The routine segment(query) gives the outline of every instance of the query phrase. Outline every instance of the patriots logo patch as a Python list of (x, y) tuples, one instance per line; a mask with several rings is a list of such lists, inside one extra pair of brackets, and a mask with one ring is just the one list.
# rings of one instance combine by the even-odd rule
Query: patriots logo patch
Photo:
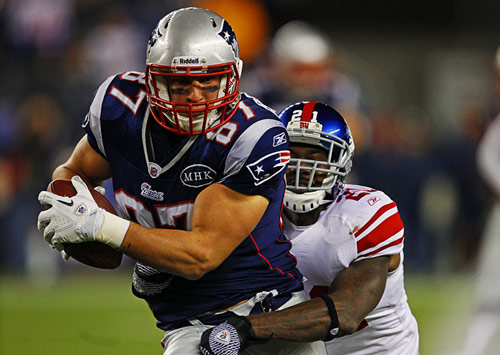
[(148, 55), (152, 46), (153, 47), (157, 40), (163, 36), (160, 30), (159, 26), (155, 28), (150, 35), (150, 37), (148, 43)]
[(239, 57), (238, 43), (237, 42), (236, 37), (233, 30), (227, 21), (223, 21), (223, 26), (221, 30), (218, 34), (220, 36), (232, 47), (233, 52), (234, 52), (236, 57)]
[(261, 184), (270, 179), (282, 171), (286, 166), (290, 160), (290, 151), (279, 151), (267, 155), (255, 162), (247, 165), (246, 166), (252, 176), (254, 180), (254, 184), (257, 186)]

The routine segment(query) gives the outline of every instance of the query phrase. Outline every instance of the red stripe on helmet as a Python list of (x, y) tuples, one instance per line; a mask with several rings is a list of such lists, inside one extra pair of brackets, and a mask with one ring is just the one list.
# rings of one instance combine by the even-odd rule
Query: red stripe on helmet
[(310, 122), (312, 117), (312, 114), (316, 101), (309, 101), (305, 103), (302, 114), (301, 121), (308, 122)]

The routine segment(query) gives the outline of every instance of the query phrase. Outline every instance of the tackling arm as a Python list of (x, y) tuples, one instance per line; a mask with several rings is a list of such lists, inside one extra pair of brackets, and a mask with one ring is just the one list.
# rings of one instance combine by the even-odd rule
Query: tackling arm
[[(326, 302), (322, 298), (318, 297), (297, 305), (278, 311), (255, 314), (244, 317), (234, 315), (225, 322), (205, 331), (202, 335), (200, 343), (200, 349), (203, 354), (213, 355), (226, 354), (237, 354), (248, 345), (261, 343), (271, 338), (297, 342), (307, 342), (325, 340), (331, 334), (332, 318)], [(368, 313), (374, 309), (380, 300), (384, 291), (388, 272), (400, 261), (396, 257), (393, 264), (390, 256), (382, 256), (371, 259), (366, 259), (352, 264), (337, 275), (330, 288), (328, 297), (333, 300), (337, 313), (339, 330), (336, 336), (346, 335), (355, 332)], [(228, 342), (226, 334), (231, 334)]]
[[(363, 260), (352, 264), (338, 274), (330, 287), (329, 295), (334, 302), (339, 321), (340, 329), (337, 337), (355, 332), (368, 313), (373, 310), (378, 303), (384, 291), (389, 265), (390, 257), (383, 256), (375, 258)], [(331, 319), (325, 302), (321, 298), (316, 298), (281, 311), (252, 315), (247, 317), (251, 322), (256, 338), (267, 338), (271, 337), (284, 340), (301, 342), (323, 340), (330, 329)]]

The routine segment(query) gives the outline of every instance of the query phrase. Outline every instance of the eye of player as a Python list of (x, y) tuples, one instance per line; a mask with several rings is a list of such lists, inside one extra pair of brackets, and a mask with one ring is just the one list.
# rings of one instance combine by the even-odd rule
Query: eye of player
[(204, 77), (193, 78), (183, 77), (176, 77), (170, 80), (170, 90), (173, 95), (188, 95), (192, 87), (195, 87), (207, 93), (213, 93), (219, 91), (220, 76), (208, 76)]

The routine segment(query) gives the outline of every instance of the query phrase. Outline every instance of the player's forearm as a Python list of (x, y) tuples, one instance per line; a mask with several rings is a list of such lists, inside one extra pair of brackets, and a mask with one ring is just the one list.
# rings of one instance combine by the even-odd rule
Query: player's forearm
[(78, 175), (82, 176), (82, 173), (65, 166), (66, 165), (59, 165), (54, 171), (52, 175), (52, 179), (71, 179), (72, 176)]
[(270, 338), (290, 341), (303, 342), (322, 340), (327, 336), (331, 321), (325, 302), (319, 298), (314, 299), (280, 311), (251, 315), (247, 317), (251, 323), (257, 339), (266, 339)]
[[(257, 339), (266, 339), (271, 338), (289, 341), (304, 342), (323, 340), (326, 338), (331, 326), (332, 321), (325, 302), (320, 298), (316, 298), (298, 305), (280, 311), (251, 315), (247, 317), (251, 323)], [(340, 300), (336, 301), (332, 294), (332, 298), (342, 311), (337, 311), (337, 315), (339, 320), (339, 331), (337, 337), (353, 333), (363, 321), (362, 317), (354, 317), (351, 309), (345, 310), (345, 303)]]
[[(389, 257), (386, 256), (362, 261), (353, 264), (339, 273), (331, 286), (329, 295), (334, 302), (339, 323), (339, 332), (337, 336), (351, 334), (357, 330), (367, 314), (373, 310), (379, 302), (384, 290), (389, 262)], [(266, 339), (271, 337), (284, 340), (301, 342), (321, 340), (325, 339), (331, 325), (331, 318), (324, 300), (317, 298), (277, 312), (264, 313), (248, 316), (257, 339)]]
[(208, 245), (203, 234), (189, 231), (170, 229), (147, 228), (132, 222), (124, 238), (119, 250), (132, 258), (161, 271), (184, 277), (188, 279), (197, 279), (216, 267), (224, 260), (223, 256), (217, 255), (213, 253), (214, 250), (213, 245)]
[(361, 323), (370, 312), (376, 307), (382, 296), (385, 288), (390, 259), (389, 255), (375, 258), (363, 260), (352, 264), (337, 275), (330, 288), (330, 295), (334, 301), (339, 319), (341, 332), (343, 334), (350, 334), (356, 331)]
[(69, 159), (54, 170), (52, 177), (54, 179), (70, 179), (72, 176), (77, 175), (87, 182), (95, 186), (100, 185), (105, 180), (111, 177), (111, 172), (110, 167), (106, 159), (105, 159), (92, 148), (88, 142), (85, 135), (77, 144)]

